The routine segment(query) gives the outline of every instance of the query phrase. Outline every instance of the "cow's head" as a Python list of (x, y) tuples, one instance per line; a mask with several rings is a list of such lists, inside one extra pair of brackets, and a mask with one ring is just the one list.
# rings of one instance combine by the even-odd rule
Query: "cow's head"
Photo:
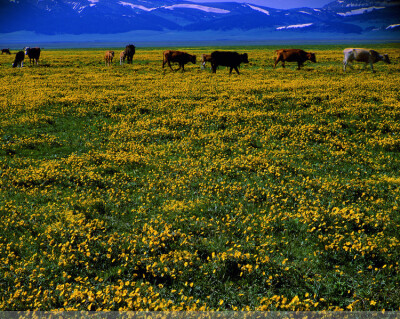
[(25, 54), (26, 55), (28, 55), (30, 48), (31, 47), (26, 47), (24, 48)]
[(388, 64), (390, 64), (391, 63), (389, 58), (388, 54), (384, 54), (382, 58), (382, 61)]
[(315, 53), (307, 53), (307, 57), (309, 61), (310, 60), (312, 62), (316, 63), (316, 57)]
[(248, 55), (249, 54), (245, 53), (240, 55), (241, 59), (241, 62), (245, 63), (249, 63), (248, 59)]
[(191, 57), (190, 61), (194, 64), (196, 64), (196, 55), (191, 55)]

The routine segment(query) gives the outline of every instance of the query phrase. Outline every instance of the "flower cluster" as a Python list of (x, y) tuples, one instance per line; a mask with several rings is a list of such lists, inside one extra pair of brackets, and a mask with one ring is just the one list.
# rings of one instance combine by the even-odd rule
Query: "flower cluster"
[[(293, 67), (272, 69), (273, 48), (250, 47), (237, 49), (249, 53), (250, 63), (241, 67), (241, 75), (231, 75), (223, 68), (215, 74), (190, 63), (183, 74), (162, 70), (160, 49), (138, 49), (132, 65), (105, 67), (100, 50), (43, 50), (42, 65), (16, 69), (0, 66), (0, 157), (0, 310), (372, 310), (399, 310), (400, 260), (399, 214), (400, 198), (400, 125), (399, 64), (376, 64), (377, 73), (341, 72), (341, 51), (329, 46), (315, 48), (319, 64), (308, 64), (299, 72)], [(398, 49), (394, 45), (386, 50), (394, 62), (400, 58)], [(198, 54), (209, 53), (212, 48), (183, 49)], [(0, 62), (8, 58), (0, 55)]]

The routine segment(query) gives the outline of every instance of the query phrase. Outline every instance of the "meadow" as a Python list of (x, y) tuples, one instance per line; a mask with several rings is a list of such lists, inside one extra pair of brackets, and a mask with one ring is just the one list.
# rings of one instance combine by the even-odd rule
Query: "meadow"
[[(14, 56), (0, 55), (0, 310), (258, 310), (284, 310), (387, 311), (400, 310), (400, 174), (400, 44), (373, 45), (381, 53), (388, 53), (393, 64), (375, 64), (376, 74), (368, 70), (359, 74), (360, 65), (344, 74), (342, 70), (342, 45), (302, 47), (317, 54), (317, 64), (307, 62), (299, 72), (294, 63), (273, 70), (274, 46), (225, 48), (249, 54), (249, 64), (240, 66), (241, 75), (228, 75), (228, 69), (220, 67), (216, 74), (189, 63), (184, 73), (161, 69), (162, 50), (158, 48), (138, 48), (132, 65), (104, 67), (103, 49), (42, 50), (40, 65), (11, 69)], [(215, 49), (208, 47), (185, 48), (180, 49), (199, 56)]]

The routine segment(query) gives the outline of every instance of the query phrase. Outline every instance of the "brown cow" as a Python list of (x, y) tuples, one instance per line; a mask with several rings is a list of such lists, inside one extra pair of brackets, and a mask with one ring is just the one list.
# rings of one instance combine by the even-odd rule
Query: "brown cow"
[(211, 62), (211, 54), (202, 54), (202, 58), (201, 61), (202, 67), (200, 68), (205, 69), (206, 62)]
[(11, 55), (10, 49), (8, 47), (7, 49), (3, 49), (1, 50), (1, 54), (3, 54), (3, 53)]
[(297, 62), (298, 64), (298, 70), (303, 65), (305, 61), (309, 60), (315, 63), (316, 63), (316, 60), (315, 53), (306, 52), (306, 51), (299, 49), (279, 49), (281, 50), (276, 50), (276, 52), (277, 56), (275, 61), (274, 68), (275, 69), (279, 61), (283, 62), (282, 63), (283, 69), (285, 66), (285, 62)]
[[(189, 62), (193, 62), (191, 63), (196, 64), (196, 55), (192, 55), (185, 52), (178, 51), (172, 50), (167, 50), (163, 52), (163, 59), (162, 68), (164, 68), (165, 64), (169, 64), (168, 65), (172, 71), (177, 71), (182, 68), (182, 72), (184, 72), (184, 65), (188, 63)], [(179, 68), (177, 70), (173, 70), (171, 66), (171, 62), (174, 62), (179, 64)]]
[(136, 47), (132, 44), (128, 44), (130, 45), (127, 45), (124, 51), (125, 53), (125, 57), (127, 61), (128, 64), (132, 64), (133, 59), (133, 55), (134, 57), (136, 51)]
[(239, 67), (241, 63), (249, 63), (248, 58), (248, 53), (240, 54), (236, 52), (224, 51), (215, 51), (211, 53), (211, 58), (212, 72), (215, 73), (218, 66), (225, 66), (230, 67), (229, 75), (232, 71), (234, 68), (238, 75), (239, 74), (238, 67)]
[(114, 51), (106, 51), (104, 56), (105, 64), (106, 66), (110, 66), (112, 63), (112, 61), (114, 57)]

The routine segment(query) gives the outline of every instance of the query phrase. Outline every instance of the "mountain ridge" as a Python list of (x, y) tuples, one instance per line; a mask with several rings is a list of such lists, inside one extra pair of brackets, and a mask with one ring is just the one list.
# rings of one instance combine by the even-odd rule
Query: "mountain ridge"
[(276, 9), (248, 3), (226, 2), (199, 3), (183, 0), (157, 0), (153, 1), (137, 0), (26, 0), (0, 0), (0, 33), (9, 33), (25, 30), (47, 35), (64, 34), (107, 34), (120, 33), (138, 30), (165, 31), (192, 31), (263, 30), (263, 32), (278, 32), (295, 31), (300, 33), (309, 32), (339, 33), (346, 34), (352, 33), (357, 34), (376, 31), (395, 32), (400, 31), (400, 1), (342, 0), (333, 1), (321, 8), (314, 8)]

